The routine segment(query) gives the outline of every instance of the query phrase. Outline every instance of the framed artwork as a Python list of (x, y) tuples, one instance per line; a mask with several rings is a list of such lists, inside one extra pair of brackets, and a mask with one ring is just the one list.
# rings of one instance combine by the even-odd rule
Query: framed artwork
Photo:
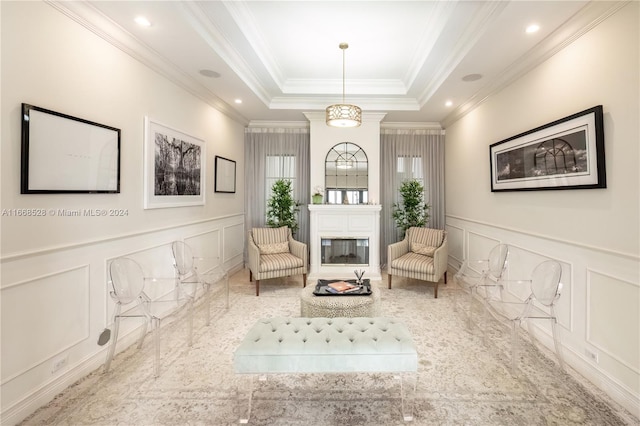
[(491, 191), (574, 189), (606, 188), (605, 156), (604, 145), (603, 109), (600, 105), (490, 145)]
[(215, 186), (214, 191), (221, 193), (236, 193), (236, 161), (219, 156), (215, 156)]
[(54, 193), (120, 193), (120, 129), (53, 111), (28, 104), (22, 103), (21, 154), (21, 194)]
[(205, 205), (205, 145), (204, 141), (145, 117), (144, 166), (144, 209)]

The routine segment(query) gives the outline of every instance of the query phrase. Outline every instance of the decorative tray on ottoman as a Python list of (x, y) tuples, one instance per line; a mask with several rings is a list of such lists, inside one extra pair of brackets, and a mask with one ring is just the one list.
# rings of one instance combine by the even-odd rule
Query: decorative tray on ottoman
[[(363, 284), (361, 285), (356, 284), (356, 280), (341, 280), (337, 279), (333, 280), (329, 280), (319, 279), (315, 288), (313, 294), (317, 296), (367, 296), (372, 294), (370, 279), (363, 279)], [(340, 291), (341, 288), (345, 288), (347, 290)], [(329, 285), (333, 283), (333, 287)], [(349, 286), (354, 286), (350, 288)]]

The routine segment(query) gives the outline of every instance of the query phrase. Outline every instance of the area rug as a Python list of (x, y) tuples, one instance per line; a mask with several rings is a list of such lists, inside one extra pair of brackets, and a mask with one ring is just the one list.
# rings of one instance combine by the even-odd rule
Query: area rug
[[(510, 369), (510, 335), (496, 323), (483, 334), (469, 328), (454, 303), (459, 292), (452, 283), (441, 285), (438, 299), (433, 298), (433, 287), (415, 280), (397, 278), (391, 291), (381, 281), (371, 282), (381, 290), (382, 315), (403, 320), (412, 333), (420, 357), (413, 423), (405, 423), (402, 418), (399, 381), (389, 374), (307, 374), (270, 376), (255, 386), (250, 425), (403, 425), (635, 425), (639, 420), (574, 372), (561, 370), (551, 352), (524, 341), (515, 375)], [(254, 285), (248, 282), (248, 272), (243, 270), (231, 277), (230, 309), (224, 309), (220, 295), (213, 294), (213, 317), (211, 326), (204, 326), (203, 304), (198, 307), (193, 347), (185, 346), (186, 323), (178, 315), (162, 329), (162, 358), (159, 378), (153, 378), (153, 342), (149, 338), (141, 350), (132, 346), (116, 356), (107, 375), (99, 369), (67, 389), (24, 421), (25, 425), (233, 425), (239, 421), (238, 388), (239, 378), (233, 373), (232, 354), (247, 331), (259, 317), (300, 316), (301, 277), (261, 281), (261, 294), (256, 298)]]

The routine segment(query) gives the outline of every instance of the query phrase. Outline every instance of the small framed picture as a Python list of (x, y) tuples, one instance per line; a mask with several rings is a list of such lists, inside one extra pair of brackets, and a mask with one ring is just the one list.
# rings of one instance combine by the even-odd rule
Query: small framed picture
[(236, 161), (219, 156), (215, 156), (215, 181), (214, 192), (223, 193), (236, 193)]

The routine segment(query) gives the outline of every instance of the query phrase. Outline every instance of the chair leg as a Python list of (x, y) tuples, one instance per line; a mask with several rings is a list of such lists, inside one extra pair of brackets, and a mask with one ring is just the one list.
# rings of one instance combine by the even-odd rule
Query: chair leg
[[(117, 340), (118, 336), (119, 328), (120, 317), (115, 315), (114, 322), (114, 327), (109, 348), (107, 352), (107, 356), (105, 361), (104, 372), (106, 373), (109, 371), (111, 362), (114, 354)], [(116, 315), (119, 314), (120, 305), (116, 305)]]
[(306, 281), (307, 275), (305, 274), (303, 274), (303, 288), (306, 287), (307, 281), (306, 283), (307, 279)]
[(211, 285), (209, 284), (205, 284), (204, 287), (204, 293), (203, 297), (205, 297), (205, 299), (203, 303), (206, 303), (206, 323), (205, 321), (206, 326), (209, 326), (211, 322), (211, 312), (210, 307), (211, 303)]
[(153, 324), (153, 328), (155, 348), (154, 372), (154, 376), (157, 378), (159, 376), (160, 362), (160, 344), (161, 346), (160, 337), (160, 319), (155, 317), (152, 320)]
[(560, 341), (560, 337), (558, 333), (557, 326), (557, 322), (555, 312), (552, 306), (552, 314), (553, 318), (551, 318), (551, 322), (552, 332), (556, 353), (561, 369), (565, 370), (564, 363), (564, 359), (561, 342)]
[(260, 280), (256, 280), (256, 296), (259, 296), (259, 284)]
[[(193, 298), (189, 298), (187, 309), (189, 311), (187, 312), (188, 318), (188, 339), (187, 343), (190, 348), (193, 344), (193, 333), (194, 313), (195, 305), (194, 300)], [(195, 295), (195, 291), (194, 289), (194, 293)]]
[(392, 275), (388, 275), (388, 288), (391, 289), (392, 287)]
[(250, 282), (254, 281), (253, 280), (253, 277), (252, 272), (253, 271), (249, 270), (250, 275), (249, 279), (250, 277)]
[(447, 271), (445, 271), (444, 274), (444, 284), (447, 284)]
[(518, 320), (511, 320), (511, 334), (512, 354), (511, 365), (512, 373), (516, 375), (518, 363), (519, 349), (518, 335), (518, 331), (520, 324)]
[(438, 284), (436, 281), (434, 291), (434, 298), (437, 299), (438, 297)]

